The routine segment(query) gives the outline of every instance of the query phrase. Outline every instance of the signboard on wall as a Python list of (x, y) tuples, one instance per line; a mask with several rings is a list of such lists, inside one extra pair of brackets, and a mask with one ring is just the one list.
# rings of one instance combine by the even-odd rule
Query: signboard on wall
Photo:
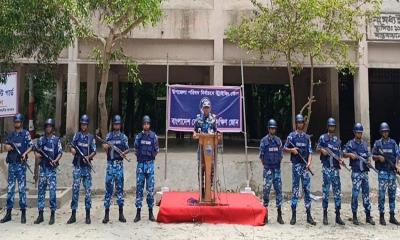
[(17, 72), (8, 73), (8, 74), (6, 78), (7, 79), (5, 83), (0, 83), (0, 117), (3, 117), (12, 116), (16, 114), (18, 110), (18, 98), (17, 85), (18, 87), (17, 80)]
[(400, 41), (400, 13), (381, 13), (380, 15), (373, 18), (373, 20), (368, 29), (368, 40), (387, 41)]

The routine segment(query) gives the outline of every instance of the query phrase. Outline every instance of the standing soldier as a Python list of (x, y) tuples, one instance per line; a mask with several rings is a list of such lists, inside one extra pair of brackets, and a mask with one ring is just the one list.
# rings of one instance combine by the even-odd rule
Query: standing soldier
[[(119, 208), (119, 222), (126, 222), (123, 212), (124, 200), (123, 192), (124, 182), (124, 171), (123, 160), (125, 156), (129, 151), (128, 140), (127, 136), (121, 132), (121, 128), (122, 120), (120, 115), (115, 115), (113, 118), (113, 128), (112, 132), (108, 133), (106, 137), (107, 143), (103, 143), (103, 147), (107, 154), (107, 165), (105, 183), (106, 191), (104, 199), (105, 214), (104, 218), (102, 222), (105, 224), (109, 222), (109, 210), (113, 193), (114, 185), (117, 193), (117, 201)], [(114, 149), (117, 148), (122, 151), (122, 156)]]
[[(268, 134), (261, 140), (260, 145), (260, 158), (264, 167), (263, 170), (263, 195), (264, 207), (268, 208), (269, 200), (269, 196), (272, 185), (273, 184), (276, 195), (276, 204), (278, 215), (277, 222), (281, 224), (285, 224), (282, 218), (281, 205), (282, 207), (282, 189), (281, 172), (280, 167), (283, 156), (282, 148), (282, 142), (280, 138), (276, 136), (277, 126), (277, 122), (273, 119), (269, 119), (267, 126), (268, 130)], [(268, 223), (268, 217), (266, 217), (265, 222)]]
[(33, 224), (39, 224), (44, 221), (43, 215), (43, 211), (45, 206), (45, 201), (46, 189), (49, 185), (50, 203), (51, 215), (49, 223), (50, 225), (54, 224), (55, 220), (55, 211), (57, 207), (56, 196), (56, 192), (57, 184), (56, 180), (57, 170), (60, 160), (62, 156), (62, 148), (61, 143), (59, 138), (54, 135), (54, 119), (47, 119), (44, 125), (45, 131), (45, 136), (40, 137), (37, 144), (35, 148), (37, 161), (38, 161), (40, 166), (39, 175), (38, 200), (38, 205), (39, 215)]
[[(332, 191), (334, 196), (336, 219), (336, 223), (340, 225), (345, 225), (340, 216), (341, 202), (341, 185), (339, 169), (340, 171), (340, 165), (343, 164), (341, 146), (341, 141), (335, 134), (336, 122), (334, 118), (329, 118), (327, 122), (327, 128), (328, 132), (320, 136), (317, 146), (317, 151), (321, 153), (320, 158), (322, 164), (323, 184), (322, 183), (323, 199), (322, 203), (323, 211), (323, 224), (328, 226), (328, 220), (327, 211), (328, 207), (330, 186), (332, 185)], [(327, 149), (333, 152), (336, 156), (340, 157), (340, 160), (335, 159), (334, 157), (329, 155)]]
[(304, 131), (304, 119), (303, 115), (299, 114), (295, 117), (296, 126), (296, 130), (290, 133), (285, 144), (284, 151), (291, 153), (292, 171), (292, 201), (291, 199), (292, 217), (290, 223), (293, 226), (296, 222), (296, 209), (300, 193), (299, 190), (300, 181), (302, 182), (304, 194), (304, 199), (307, 216), (307, 222), (312, 225), (316, 225), (316, 223), (313, 219), (311, 215), (311, 199), (310, 195), (311, 181), (308, 169), (310, 168), (312, 160), (312, 156), (311, 141), (309, 136)]
[(11, 221), (11, 213), (14, 203), (15, 188), (16, 182), (18, 182), (19, 192), (19, 204), (21, 212), (21, 223), (26, 223), (26, 174), (28, 154), (32, 148), (32, 143), (30, 135), (28, 131), (23, 128), (23, 115), (19, 113), (14, 116), (14, 131), (8, 134), (7, 141), (6, 139), (5, 149), (8, 153), (7, 154), (6, 161), (8, 164), (8, 179), (7, 200), (6, 209), (7, 207), (7, 212), (3, 219), (0, 220), (0, 223)]
[(72, 213), (70, 219), (66, 222), (69, 224), (76, 222), (76, 211), (78, 206), (80, 185), (81, 181), (85, 189), (85, 193), (86, 225), (91, 223), (90, 213), (91, 205), (91, 191), (92, 181), (91, 170), (92, 170), (90, 162), (86, 162), (92, 160), (96, 153), (96, 143), (93, 135), (88, 132), (89, 117), (86, 114), (80, 117), (80, 131), (75, 134), (72, 141), (71, 148), (71, 152), (74, 157), (73, 160), (73, 192), (71, 204)]
[(210, 99), (206, 98), (202, 100), (201, 107), (201, 114), (197, 114), (194, 126), (194, 138), (196, 138), (196, 133), (216, 133), (217, 131), (217, 122), (216, 115), (211, 113), (211, 104)]
[[(372, 151), (376, 169), (379, 171), (378, 175), (379, 187), (379, 200), (378, 206), (380, 214), (380, 225), (387, 225), (384, 216), (384, 210), (385, 196), (386, 190), (388, 193), (390, 213), (390, 218), (389, 222), (396, 225), (399, 225), (399, 223), (395, 217), (395, 202), (397, 185), (396, 182), (396, 171), (400, 170), (399, 166), (397, 166), (397, 162), (399, 158), (399, 150), (397, 145), (395, 141), (389, 137), (390, 130), (389, 126), (386, 122), (382, 122), (380, 126), (381, 139), (375, 141)], [(390, 161), (391, 163), (387, 162)]]
[(362, 194), (363, 203), (365, 210), (366, 218), (366, 222), (372, 225), (376, 225), (370, 214), (371, 208), (369, 193), (369, 182), (368, 173), (369, 169), (366, 163), (361, 160), (358, 156), (360, 156), (368, 161), (370, 155), (367, 144), (362, 138), (363, 131), (363, 127), (361, 123), (355, 123), (353, 130), (355, 137), (346, 144), (344, 156), (350, 158), (350, 164), (352, 171), (352, 197), (351, 206), (353, 214), (353, 224), (360, 225), (357, 217), (358, 201), (358, 196), (361, 188)]
[(137, 158), (136, 181), (137, 181), (136, 192), (136, 203), (137, 213), (134, 222), (137, 222), (141, 220), (141, 212), (143, 197), (143, 193), (145, 182), (147, 195), (146, 199), (149, 211), (149, 221), (156, 221), (153, 214), (154, 198), (153, 193), (154, 195), (154, 161), (157, 154), (159, 152), (158, 139), (157, 135), (152, 131), (150, 129), (151, 119), (147, 115), (143, 117), (142, 123), (143, 131), (138, 134), (135, 139), (135, 145), (134, 143)]

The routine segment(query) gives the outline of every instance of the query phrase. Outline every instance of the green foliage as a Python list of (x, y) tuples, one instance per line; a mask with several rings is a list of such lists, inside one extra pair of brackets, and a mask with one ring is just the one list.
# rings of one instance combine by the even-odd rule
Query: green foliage
[(56, 61), (62, 50), (69, 46), (73, 37), (73, 31), (67, 11), (63, 11), (62, 6), (63, 0), (0, 0), (0, 60), (1, 58), (0, 71), (5, 72), (11, 69), (12, 65), (16, 58), (33, 58), (41, 63), (48, 63)]

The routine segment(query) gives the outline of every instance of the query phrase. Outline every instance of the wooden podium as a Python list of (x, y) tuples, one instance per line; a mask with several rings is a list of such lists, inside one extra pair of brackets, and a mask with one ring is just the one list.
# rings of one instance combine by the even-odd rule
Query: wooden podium
[(221, 138), (221, 134), (209, 134), (202, 133), (198, 134), (199, 142), (199, 168), (200, 190), (199, 188), (200, 196), (200, 203), (207, 204), (215, 204), (216, 176), (215, 178), (217, 164), (216, 160), (217, 154), (217, 147), (218, 143)]

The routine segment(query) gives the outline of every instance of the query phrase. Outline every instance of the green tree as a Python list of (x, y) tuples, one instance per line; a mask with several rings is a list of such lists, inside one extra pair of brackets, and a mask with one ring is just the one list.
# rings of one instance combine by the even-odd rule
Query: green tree
[[(249, 18), (245, 18), (238, 26), (232, 26), (227, 32), (228, 38), (240, 47), (259, 54), (263, 57), (269, 56), (272, 62), (282, 61), (286, 63), (290, 87), (292, 124), (294, 128), (294, 117), (296, 113), (295, 88), (294, 77), (302, 71), (305, 65), (310, 65), (310, 86), (308, 99), (299, 112), (303, 113), (307, 112), (305, 129), (307, 130), (312, 112), (312, 105), (316, 100), (314, 94), (314, 86), (322, 83), (314, 80), (314, 71), (315, 63), (326, 63), (335, 64), (338, 69), (345, 68), (355, 71), (356, 59), (350, 55), (351, 51), (358, 52), (358, 44), (365, 35), (365, 25), (369, 23), (372, 17), (379, 13), (382, 0), (270, 0), (267, 4), (263, 4), (256, 0), (250, 0), (255, 8), (254, 14)], [(301, 86), (296, 82), (296, 86)]]
[(63, 0), (0, 0), (0, 72), (6, 72), (11, 69), (17, 58), (33, 58), (40, 63), (50, 63), (56, 61), (62, 50), (69, 46), (73, 38), (73, 30), (69, 18), (69, 11), (63, 11)]
[(70, 18), (78, 37), (97, 40), (98, 46), (93, 49), (93, 55), (101, 69), (101, 82), (98, 95), (98, 99), (100, 114), (100, 129), (103, 136), (105, 135), (108, 129), (108, 114), (106, 102), (106, 93), (109, 76), (110, 65), (112, 62), (119, 61), (125, 64), (128, 69), (128, 78), (133, 81), (140, 81), (138, 78), (138, 67), (135, 61), (131, 58), (125, 55), (121, 44), (122, 40), (130, 36), (130, 32), (137, 28), (156, 24), (161, 20), (162, 14), (161, 4), (162, 0), (116, 0), (112, 1), (106, 0), (65, 0), (64, 4), (66, 11), (70, 14)]

